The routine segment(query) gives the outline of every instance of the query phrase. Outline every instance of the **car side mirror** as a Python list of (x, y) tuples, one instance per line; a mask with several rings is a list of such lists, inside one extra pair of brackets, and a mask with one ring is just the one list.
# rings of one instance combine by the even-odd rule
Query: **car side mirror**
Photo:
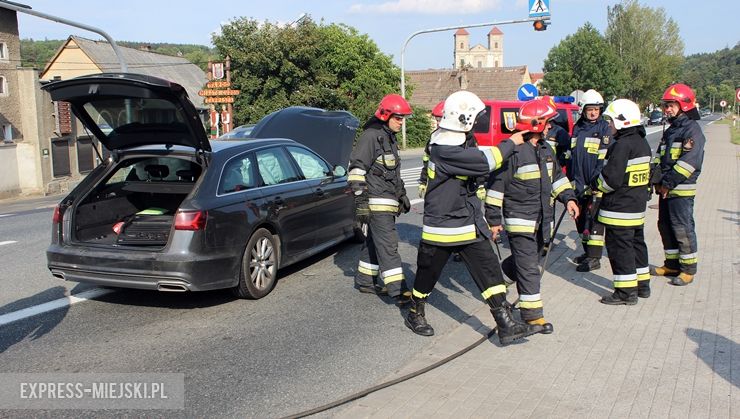
[(346, 176), (347, 172), (345, 168), (343, 166), (339, 165), (336, 166), (335, 165), (332, 171), (333, 176), (338, 177), (342, 177)]

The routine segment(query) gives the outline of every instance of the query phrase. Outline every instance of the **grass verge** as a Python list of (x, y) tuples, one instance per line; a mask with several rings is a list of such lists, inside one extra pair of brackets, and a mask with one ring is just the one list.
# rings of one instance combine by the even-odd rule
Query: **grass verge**
[(733, 144), (740, 145), (740, 119), (735, 127), (732, 126), (732, 119), (721, 119), (715, 123), (729, 125), (730, 129), (731, 137), (731, 141)]

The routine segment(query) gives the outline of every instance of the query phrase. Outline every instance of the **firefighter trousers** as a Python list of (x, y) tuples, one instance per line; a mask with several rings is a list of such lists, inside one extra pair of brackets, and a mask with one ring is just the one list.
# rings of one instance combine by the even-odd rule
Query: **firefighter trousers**
[(437, 246), (421, 242), (418, 251), (416, 276), (413, 288), (413, 295), (415, 299), (425, 299), (433, 290), (450, 255), (454, 252), (460, 255), (475, 283), (481, 292), (484, 299), (491, 308), (500, 307), (506, 300), (506, 288), (500, 266), (489, 240), (481, 240), (472, 243), (455, 246)]
[(519, 294), (519, 306), (523, 320), (530, 321), (543, 318), (543, 305), (540, 292), (541, 286), (541, 280), (540, 265), (543, 260), (544, 239), (542, 235), (542, 229), (538, 228), (534, 234), (509, 234), (508, 237), (511, 253), (502, 263), (503, 272), (512, 280), (516, 282), (517, 290)]
[(598, 259), (602, 257), (604, 242), (604, 234), (605, 226), (598, 222), (596, 217), (601, 199), (597, 197), (595, 198), (591, 195), (586, 195), (578, 198), (578, 204), (581, 209), (581, 214), (576, 221), (577, 230), (582, 240), (583, 250), (587, 257)]
[(675, 197), (665, 199), (661, 197), (659, 201), (658, 227), (661, 237), (665, 254), (664, 266), (692, 275), (697, 274), (698, 246), (693, 215), (694, 197)]
[(650, 277), (648, 259), (648, 250), (644, 238), (644, 230), (642, 226), (638, 228), (614, 228), (606, 226), (606, 247), (613, 274), (613, 283), (615, 295), (624, 300), (637, 298), (638, 289), (643, 290), (649, 290)]
[(405, 284), (401, 258), (398, 252), (398, 235), (395, 223), (395, 214), (390, 212), (370, 212), (367, 237), (361, 249), (359, 264), (355, 279), (357, 286), (366, 287), (378, 284), (379, 278), (391, 297), (397, 296), (403, 291), (407, 289)]

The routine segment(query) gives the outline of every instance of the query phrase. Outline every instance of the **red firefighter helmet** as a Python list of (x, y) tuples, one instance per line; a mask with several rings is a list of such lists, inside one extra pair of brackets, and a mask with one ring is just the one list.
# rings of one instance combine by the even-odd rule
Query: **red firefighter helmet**
[(391, 115), (395, 114), (398, 115), (408, 115), (412, 114), (412, 110), (409, 104), (401, 95), (395, 94), (388, 94), (381, 100), (377, 109), (375, 115), (380, 121), (388, 121)]
[(684, 84), (675, 84), (668, 87), (662, 97), (662, 102), (677, 102), (684, 113), (696, 107), (695, 93), (690, 87)]
[(532, 132), (539, 133), (543, 132), (546, 127), (546, 122), (558, 115), (553, 99), (550, 97), (543, 97), (545, 98), (527, 101), (520, 107), (515, 128), (519, 131), (526, 130)]
[(444, 105), (445, 101), (443, 100), (442, 100), (433, 108), (432, 112), (432, 116), (439, 118), (443, 116)]

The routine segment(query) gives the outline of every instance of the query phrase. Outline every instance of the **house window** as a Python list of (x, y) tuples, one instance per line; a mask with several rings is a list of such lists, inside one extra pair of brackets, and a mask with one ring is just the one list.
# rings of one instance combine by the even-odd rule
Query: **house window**
[(497, 61), (495, 61), (495, 67), (499, 67), (499, 62)]
[(5, 42), (0, 42), (0, 61), (8, 61), (9, 59), (7, 45)]
[(465, 65), (465, 61), (466, 60), (462, 59), (460, 61), (460, 67), (464, 67)]
[(460, 45), (460, 49), (463, 49), (464, 47), (464, 45), (461, 41)]
[(477, 64), (478, 68), (482, 68), (482, 62), (480, 61), (479, 60)]
[(8, 91), (7, 80), (4, 76), (0, 76), (0, 96), (6, 96), (8, 95)]
[(4, 143), (10, 143), (14, 142), (12, 137), (13, 133), (12, 127), (9, 123), (8, 125), (2, 125), (2, 132), (0, 132), (0, 135), (2, 135), (2, 139)]
[(495, 42), (494, 44), (494, 48), (496, 49), (500, 48), (498, 46), (498, 42)]

